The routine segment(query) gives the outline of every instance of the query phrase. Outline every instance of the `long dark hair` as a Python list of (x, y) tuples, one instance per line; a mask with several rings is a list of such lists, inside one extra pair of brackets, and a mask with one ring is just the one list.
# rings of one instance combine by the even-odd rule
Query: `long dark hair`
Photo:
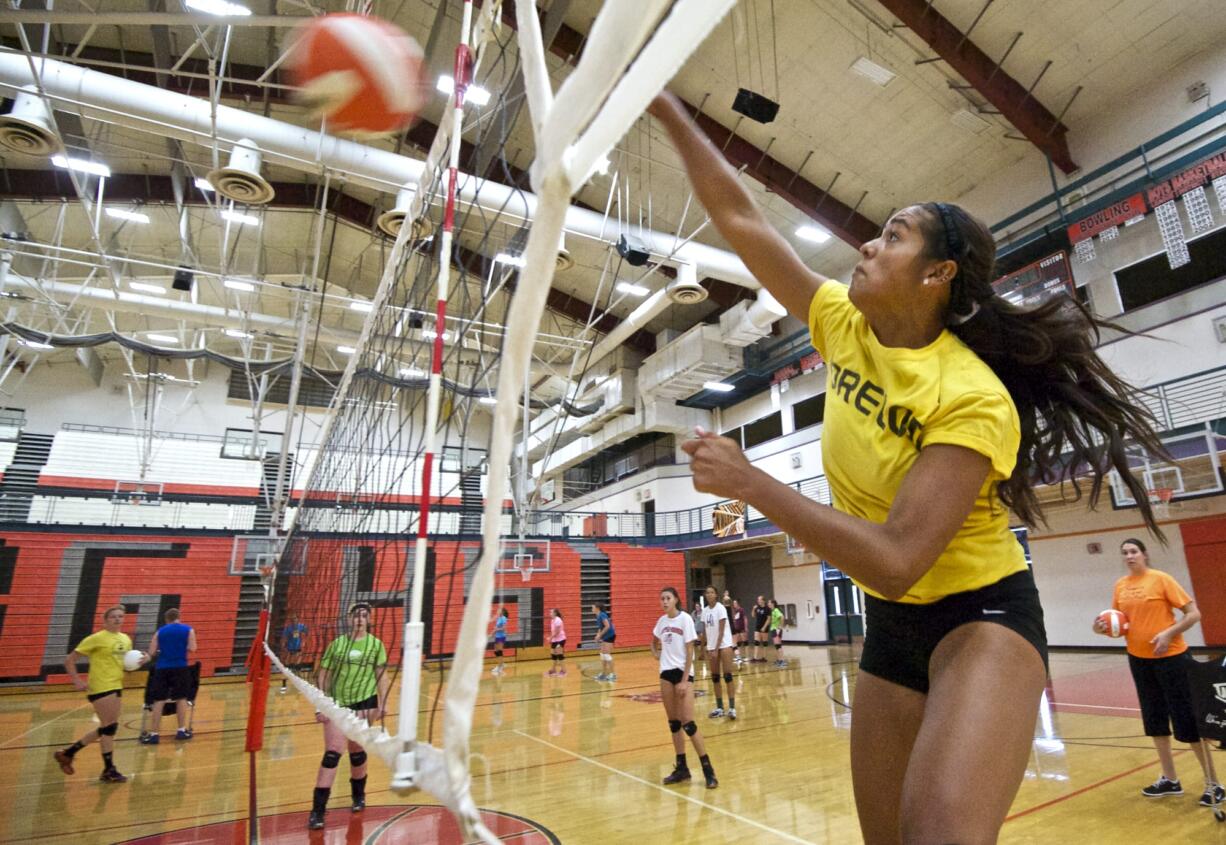
[(1098, 355), (1095, 348), (1104, 327), (1132, 334), (1122, 327), (1095, 317), (1083, 304), (1065, 293), (1032, 308), (1021, 308), (994, 293), (995, 242), (988, 229), (959, 206), (930, 202), (921, 206), (927, 213), (920, 226), (930, 258), (954, 260), (958, 269), (951, 283), (947, 326), (995, 372), (1011, 395), (1020, 417), (1021, 439), (1013, 475), (998, 485), (998, 496), (1023, 522), (1032, 527), (1045, 518), (1033, 485), (1068, 481), (1073, 491), (1070, 501), (1078, 501), (1084, 493), (1077, 473), (1090, 472), (1089, 505), (1097, 505), (1107, 473), (1115, 469), (1136, 500), (1148, 529), (1165, 544), (1165, 537), (1157, 525), (1145, 488), (1130, 471), (1126, 448), (1133, 441), (1155, 455), (1169, 457), (1155, 429), (1156, 421), (1142, 400), (1140, 391), (1117, 376)]

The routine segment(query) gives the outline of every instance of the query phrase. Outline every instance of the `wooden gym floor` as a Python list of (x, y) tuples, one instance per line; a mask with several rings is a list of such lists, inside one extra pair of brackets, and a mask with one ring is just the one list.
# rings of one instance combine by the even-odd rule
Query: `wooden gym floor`
[[(646, 652), (618, 655), (618, 682), (600, 685), (589, 678), (600, 669), (592, 653), (567, 658), (567, 677), (547, 677), (548, 662), (510, 663), (503, 677), (486, 676), (474, 721), (474, 795), (506, 843), (602, 844), (859, 842), (848, 768), (849, 699), (855, 684), (855, 655), (846, 647), (790, 647), (788, 670), (756, 665), (737, 674), (738, 722), (706, 720), (712, 701), (707, 683), (696, 705), (721, 786), (708, 792), (699, 781), (677, 788), (658, 785), (673, 762), (666, 721), (657, 699), (657, 667)], [(205, 683), (199, 696), (193, 741), (177, 744), (167, 717), (160, 746), (138, 745), (140, 690), (127, 691), (115, 755), (116, 765), (132, 779), (124, 785), (99, 784), (100, 762), (96, 745), (80, 753), (75, 776), (62, 775), (50, 754), (91, 727), (92, 712), (82, 695), (57, 688), (0, 692), (0, 842), (247, 842), (248, 764), (243, 748), (247, 690), (240, 682)], [(1197, 765), (1185, 746), (1176, 759), (1187, 792), (1181, 797), (1147, 800), (1138, 793), (1158, 772), (1153, 746), (1143, 735), (1131, 682), (1123, 655), (1057, 653), (1051, 658), (1053, 679), (1037, 728), (1031, 763), (1000, 840), (1007, 843), (1226, 843), (1226, 826), (1197, 804), (1201, 782)], [(326, 832), (308, 835), (304, 822), (323, 742), (311, 710), (295, 692), (279, 696), (275, 677), (268, 708), (266, 745), (256, 767), (260, 842), (459, 843), (454, 826), (426, 795), (402, 798), (388, 791), (388, 771), (372, 760), (367, 812), (355, 816), (346, 809), (348, 761), (341, 763)], [(429, 671), (424, 696), (431, 701), (440, 676)], [(1226, 776), (1226, 753), (1216, 752), (1217, 766)]]

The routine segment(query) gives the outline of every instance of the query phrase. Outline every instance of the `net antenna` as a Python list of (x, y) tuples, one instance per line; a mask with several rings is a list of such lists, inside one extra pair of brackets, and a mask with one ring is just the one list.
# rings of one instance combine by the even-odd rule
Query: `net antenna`
[[(361, 400), (350, 397), (360, 379), (358, 359), (382, 359), (365, 353), (375, 334), (400, 338), (402, 326), (375, 328), (390, 312), (398, 269), (416, 222), (422, 219), (434, 187), (446, 187), (433, 308), (416, 310), (417, 328), (431, 328), (430, 364), (420, 451), (413, 449), (420, 474), (420, 501), (414, 522), (397, 530), (415, 536), (404, 627), (396, 735), (362, 721), (316, 688), (287, 671), (286, 676), (336, 727), (393, 768), (392, 787), (399, 791), (424, 789), (450, 808), (468, 838), (496, 844), (471, 796), (470, 737), (497, 569), (505, 558), (522, 573), (542, 570), (539, 550), (504, 548), (501, 519), (521, 394), (554, 272), (565, 219), (573, 195), (732, 6), (736, 0), (647, 0), (605, 3), (593, 24), (581, 60), (555, 94), (550, 83), (535, 0), (517, 0), (518, 44), (537, 155), (529, 173), (535, 197), (525, 197), (531, 224), (498, 358), (498, 375), (483, 517), (481, 555), (469, 582), (446, 695), (442, 750), (418, 737), (422, 660), (427, 635), (422, 620), (430, 539), (447, 515), (430, 513), (442, 444), (439, 429), (443, 390), (444, 341), (454, 328), (446, 322), (458, 201), (468, 202), (483, 181), (458, 170), (464, 102), (484, 48), (498, 28), (502, 4), (486, 1), (475, 21), (473, 0), (464, 0), (453, 93), (417, 186), (404, 186), (414, 193), (356, 345), (337, 390), (318, 442), (330, 445), (337, 419)], [(343, 442), (331, 455), (320, 451), (293, 519), (310, 529), (312, 519), (322, 519), (322, 509), (308, 501), (308, 490), (336, 495), (349, 492), (336, 467), (357, 459)], [(344, 586), (320, 577), (314, 586), (332, 602), (344, 596)], [(381, 519), (377, 505), (353, 517), (360, 522)], [(277, 668), (285, 668), (272, 649), (265, 649)], [(407, 368), (400, 373), (401, 381), (419, 379)], [(322, 555), (326, 543), (311, 541)]]

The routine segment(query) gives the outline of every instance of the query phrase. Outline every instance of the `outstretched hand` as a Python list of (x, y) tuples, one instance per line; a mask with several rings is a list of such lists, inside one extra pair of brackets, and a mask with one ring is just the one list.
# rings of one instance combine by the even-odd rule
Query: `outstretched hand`
[(695, 438), (684, 442), (681, 447), (690, 457), (694, 488), (698, 491), (728, 498), (745, 498), (744, 492), (747, 480), (756, 471), (745, 456), (739, 445), (729, 438), (720, 436), (696, 426)]
[(648, 106), (647, 110), (648, 114), (655, 118), (663, 120), (674, 110), (679, 106), (679, 102), (676, 96), (666, 90), (659, 93)]

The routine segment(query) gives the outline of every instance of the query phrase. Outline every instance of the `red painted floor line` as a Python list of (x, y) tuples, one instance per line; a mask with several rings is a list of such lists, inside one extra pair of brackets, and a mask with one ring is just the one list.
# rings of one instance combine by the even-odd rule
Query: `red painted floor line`
[[(1064, 795), (1013, 814), (1006, 817), (1006, 822), (1022, 817), (1037, 811), (1065, 801), (1106, 784), (1113, 782), (1155, 765), (1157, 760), (1146, 763), (1091, 784)], [(1187, 749), (1174, 752), (1173, 756), (1178, 756), (1188, 753)]]

